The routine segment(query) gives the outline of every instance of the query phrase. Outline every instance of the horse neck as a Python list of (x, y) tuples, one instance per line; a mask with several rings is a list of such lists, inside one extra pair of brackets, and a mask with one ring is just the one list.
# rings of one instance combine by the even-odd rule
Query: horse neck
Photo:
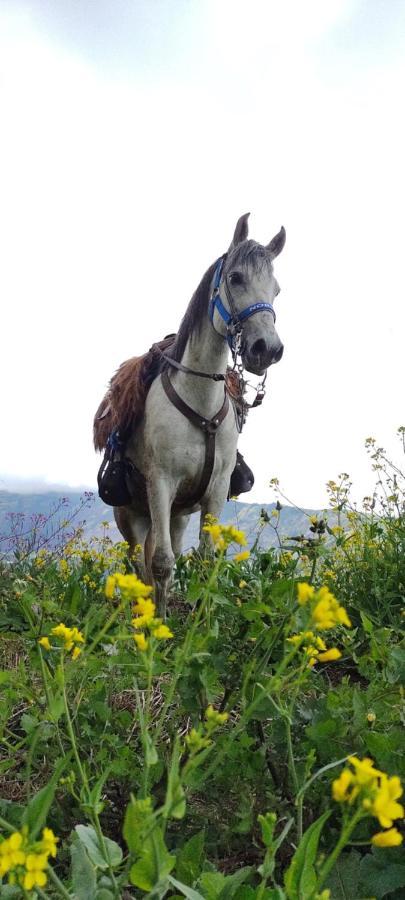
[[(189, 337), (181, 360), (182, 364), (192, 369), (210, 374), (217, 373), (225, 374), (228, 360), (228, 344), (214, 329), (207, 315), (206, 321), (202, 325), (199, 333)], [(171, 378), (180, 396), (193, 408), (208, 418), (213, 417), (221, 407), (224, 396), (224, 385), (223, 381), (216, 382), (211, 379), (206, 379), (187, 373), (179, 372), (171, 369)]]

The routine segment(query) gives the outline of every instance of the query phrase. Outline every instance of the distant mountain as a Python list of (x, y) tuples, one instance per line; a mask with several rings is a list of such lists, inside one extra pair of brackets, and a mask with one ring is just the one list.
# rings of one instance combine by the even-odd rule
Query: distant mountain
[[(112, 508), (104, 504), (97, 495), (88, 493), (68, 492), (63, 497), (56, 491), (45, 491), (41, 493), (23, 493), (7, 491), (0, 491), (0, 553), (5, 546), (5, 537), (15, 528), (28, 532), (33, 526), (44, 527), (44, 519), (48, 518), (52, 510), (57, 510), (54, 517), (54, 523), (69, 520), (73, 510), (78, 511), (73, 521), (77, 524), (82, 521), (86, 538), (102, 534), (102, 521), (108, 521), (110, 525), (110, 534), (113, 540), (121, 539), (114, 520)], [(276, 508), (275, 504), (259, 504), (232, 500), (225, 504), (221, 517), (221, 522), (235, 524), (245, 532), (250, 546), (255, 541), (263, 509), (270, 522), (264, 525), (260, 535), (260, 547), (278, 546), (278, 538), (274, 526), (277, 519), (274, 513)], [(284, 537), (311, 536), (309, 515), (325, 515), (321, 510), (302, 510), (289, 506), (283, 506), (278, 518), (278, 535)], [(184, 537), (184, 550), (198, 544), (199, 514), (192, 515)], [(328, 510), (326, 517), (330, 525), (335, 523), (335, 514)]]

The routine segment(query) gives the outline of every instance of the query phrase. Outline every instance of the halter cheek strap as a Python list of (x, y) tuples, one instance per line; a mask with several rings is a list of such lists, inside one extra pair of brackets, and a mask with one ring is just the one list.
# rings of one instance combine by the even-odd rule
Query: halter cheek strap
[(276, 320), (276, 315), (273, 305), (267, 302), (260, 301), (250, 305), (241, 311), (234, 310), (229, 288), (227, 291), (231, 306), (232, 312), (227, 309), (222, 302), (219, 291), (225, 257), (222, 257), (218, 262), (214, 277), (213, 289), (209, 306), (209, 317), (213, 324), (215, 309), (217, 311), (227, 326), (227, 330), (226, 339), (231, 350), (233, 347), (233, 340), (234, 334), (231, 333), (231, 328), (236, 332), (241, 322), (258, 312), (265, 311), (271, 311), (275, 322)]

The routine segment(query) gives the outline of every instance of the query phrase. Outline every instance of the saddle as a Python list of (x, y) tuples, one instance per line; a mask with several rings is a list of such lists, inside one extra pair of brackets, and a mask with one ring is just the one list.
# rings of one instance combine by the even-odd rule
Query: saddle
[[(125, 446), (115, 432), (113, 439), (105, 451), (104, 457), (97, 475), (98, 489), (98, 494), (105, 504), (112, 506), (129, 506), (134, 498), (147, 510), (147, 499), (146, 482), (143, 475), (125, 455)], [(238, 450), (236, 464), (231, 476), (227, 499), (238, 497), (240, 493), (248, 492), (252, 489), (254, 482), (254, 476), (252, 471), (245, 461), (243, 456)]]
[[(137, 505), (144, 506), (147, 512), (147, 494), (145, 477), (134, 465), (125, 454), (126, 443), (133, 428), (142, 416), (144, 404), (150, 385), (160, 372), (160, 351), (169, 349), (176, 335), (169, 335), (165, 340), (153, 346), (146, 356), (127, 361), (122, 365), (111, 381), (109, 391), (97, 411), (94, 421), (94, 441), (96, 449), (105, 449), (104, 457), (97, 475), (99, 497), (109, 506), (125, 506), (130, 504), (136, 496)], [(245, 462), (242, 454), (237, 451), (236, 464), (231, 477), (228, 495), (228, 500), (252, 489), (254, 482), (253, 472)], [(238, 374), (229, 368), (225, 376), (226, 394), (231, 399), (239, 429), (244, 422), (244, 408), (238, 402), (241, 393)], [(186, 500), (193, 506), (206, 490), (206, 483), (204, 489), (197, 498), (197, 493)], [(207, 470), (202, 476), (212, 473)], [(121, 401), (125, 398), (125, 406)]]

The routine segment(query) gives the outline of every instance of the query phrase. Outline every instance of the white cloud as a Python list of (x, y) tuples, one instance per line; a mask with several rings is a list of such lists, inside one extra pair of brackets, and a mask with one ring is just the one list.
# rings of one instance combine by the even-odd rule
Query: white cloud
[[(0, 47), (0, 111), (4, 138), (0, 150), (0, 238), (3, 251), (0, 285), (6, 311), (1, 363), (3, 390), (2, 415), (10, 437), (2, 446), (2, 472), (71, 483), (94, 482), (97, 462), (91, 450), (91, 419), (107, 380), (121, 360), (139, 352), (177, 325), (195, 285), (212, 259), (226, 248), (238, 214), (252, 209), (252, 235), (267, 242), (283, 221), (289, 233), (286, 248), (276, 267), (282, 290), (278, 303), (279, 329), (287, 349), (282, 363), (270, 373), (270, 394), (261, 410), (251, 415), (241, 445), (256, 474), (255, 499), (271, 499), (265, 484), (277, 473), (292, 499), (313, 506), (326, 501), (322, 483), (344, 468), (367, 490), (362, 441), (371, 431), (388, 444), (402, 413), (402, 337), (404, 330), (402, 251), (404, 127), (400, 112), (404, 78), (404, 64), (364, 65), (348, 79), (344, 77), (344, 53), (327, 73), (319, 50), (332, 40), (336, 23), (347, 22), (354, 6), (346, 2), (270, 4), (257, 0), (252, 4), (208, 4), (201, 43), (194, 33), (196, 67), (167, 79), (159, 67), (147, 84), (135, 69), (126, 79), (38, 32), (31, 16), (8, 18), (7, 44)], [(199, 65), (209, 58), (213, 60), (204, 83)]]

